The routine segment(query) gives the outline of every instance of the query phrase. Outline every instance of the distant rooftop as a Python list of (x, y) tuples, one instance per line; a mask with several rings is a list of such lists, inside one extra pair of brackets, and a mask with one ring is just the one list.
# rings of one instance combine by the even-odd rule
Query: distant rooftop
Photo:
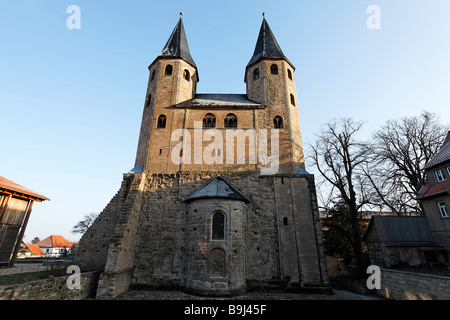
[(72, 244), (69, 242), (63, 237), (59, 235), (52, 235), (42, 240), (35, 244), (42, 248), (62, 247), (72, 247)]

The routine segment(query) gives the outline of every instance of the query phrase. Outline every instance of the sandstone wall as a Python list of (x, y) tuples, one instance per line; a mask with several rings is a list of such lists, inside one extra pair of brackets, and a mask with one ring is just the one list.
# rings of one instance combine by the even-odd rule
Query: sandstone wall
[(400, 271), (381, 268), (381, 289), (377, 289), (377, 293), (387, 298), (398, 300), (450, 300), (450, 277), (437, 276), (417, 273)]
[(68, 289), (67, 284), (67, 280), (70, 275), (29, 282), (20, 284), (4, 286), (0, 286), (0, 300), (77, 300), (94, 298), (96, 292), (99, 272), (88, 272), (86, 273), (81, 273), (80, 280), (81, 289)]

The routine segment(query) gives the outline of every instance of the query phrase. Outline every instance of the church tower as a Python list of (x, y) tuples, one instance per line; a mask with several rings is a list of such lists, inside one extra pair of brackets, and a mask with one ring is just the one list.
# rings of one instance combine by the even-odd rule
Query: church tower
[(245, 78), (247, 97), (266, 106), (264, 112), (260, 113), (259, 122), (259, 129), (270, 128), (280, 129), (279, 133), (280, 173), (296, 174), (300, 167), (304, 169), (304, 159), (300, 128), (297, 96), (294, 75), (295, 68), (292, 63), (288, 60), (282, 51), (265, 18), (265, 13), (253, 55), (246, 67)]
[(135, 165), (137, 169), (146, 170), (150, 169), (155, 172), (168, 172), (170, 166), (174, 166), (170, 160), (170, 139), (170, 135), (173, 130), (182, 127), (184, 112), (169, 107), (193, 98), (196, 92), (196, 87), (199, 80), (196, 64), (191, 56), (182, 20), (182, 12), (180, 18), (164, 48), (160, 54), (149, 66), (149, 77), (142, 119)]
[[(254, 52), (245, 71), (246, 94), (196, 93), (196, 87), (199, 80), (197, 67), (190, 53), (181, 16), (163, 50), (149, 66), (149, 77), (134, 170), (124, 173), (120, 189), (80, 240), (77, 256), (77, 263), (83, 271), (100, 271), (96, 296), (97, 300), (113, 298), (126, 290), (135, 288), (174, 289), (202, 295), (236, 295), (251, 291), (270, 290), (329, 292), (329, 287), (314, 180), (314, 176), (305, 172), (293, 64), (286, 58), (264, 16)], [(262, 154), (267, 146), (266, 163), (256, 162), (251, 154)], [(182, 141), (172, 141), (173, 132), (182, 132)], [(275, 149), (279, 161), (272, 166), (272, 153)], [(279, 136), (278, 147), (272, 148), (278, 141), (272, 139), (272, 132)], [(269, 173), (263, 169), (277, 167), (277, 172)], [(182, 161), (171, 161), (174, 154)]]

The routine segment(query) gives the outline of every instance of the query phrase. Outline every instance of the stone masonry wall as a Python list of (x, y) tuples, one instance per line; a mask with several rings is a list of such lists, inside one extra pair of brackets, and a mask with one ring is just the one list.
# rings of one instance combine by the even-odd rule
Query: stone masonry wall
[(52, 278), (19, 284), (6, 286), (0, 286), (0, 300), (77, 300), (93, 298), (96, 291), (99, 272), (89, 272), (87, 273), (81, 273), (80, 280), (81, 289), (68, 289), (67, 284), (67, 280), (70, 275)]
[[(127, 290), (129, 285), (156, 288), (174, 288), (183, 289), (187, 283), (198, 284), (206, 279), (190, 281), (202, 276), (189, 273), (187, 263), (193, 263), (185, 252), (193, 249), (197, 253), (205, 254), (205, 277), (209, 277), (211, 263), (208, 259), (220, 259), (221, 251), (215, 250), (200, 239), (208, 239), (209, 225), (205, 224), (203, 229), (189, 222), (195, 208), (205, 212), (208, 208), (193, 207), (183, 201), (187, 196), (216, 176), (216, 172), (187, 172), (172, 174), (153, 174), (145, 172), (125, 175), (121, 190), (111, 203), (116, 203), (115, 209), (109, 208), (99, 218), (104, 219), (110, 210), (108, 217), (115, 216), (115, 226), (111, 227), (109, 235), (101, 238), (109, 239), (109, 245), (98, 248), (84, 239), (79, 249), (85, 250), (81, 260), (101, 256), (107, 256), (106, 264), (97, 264), (97, 270), (104, 270), (100, 277), (97, 293), (97, 299), (110, 299)], [(237, 208), (244, 220), (229, 226), (233, 241), (222, 248), (227, 255), (229, 271), (231, 263), (238, 265), (243, 262), (245, 270), (239, 271), (243, 276), (230, 277), (226, 282), (210, 281), (210, 286), (243, 290), (242, 279), (256, 283), (270, 282), (274, 280), (293, 282), (297, 287), (308, 286), (328, 286), (328, 280), (323, 252), (313, 178), (307, 175), (260, 176), (258, 171), (222, 173), (225, 179), (248, 197), (251, 201), (242, 205), (234, 204), (211, 199), (212, 203), (220, 204), (229, 215)], [(101, 221), (96, 221), (84, 238), (89, 239), (91, 233), (103, 234)], [(284, 217), (288, 217), (288, 226), (284, 225)], [(292, 229), (287, 233), (283, 230), (287, 227)]]
[(381, 289), (377, 289), (377, 293), (387, 298), (398, 300), (450, 300), (450, 277), (438, 276), (408, 272), (386, 269), (381, 267)]
[(104, 270), (107, 258), (108, 249), (112, 234), (116, 225), (118, 216), (123, 202), (127, 195), (130, 182), (130, 179), (124, 179), (119, 190), (85, 233), (81, 239), (76, 254), (76, 264), (84, 271), (93, 270), (100, 271)]
[[(315, 202), (310, 190), (311, 178), (302, 177), (284, 178), (289, 186), (289, 199), (283, 199), (283, 207), (276, 207), (275, 192), (279, 197), (285, 190), (274, 190), (274, 180), (281, 181), (281, 177), (260, 177), (257, 172), (242, 172), (221, 175), (229, 182), (250, 198), (251, 202), (246, 205), (245, 216), (245, 238), (244, 247), (240, 250), (245, 250), (246, 279), (252, 281), (280, 279), (287, 275), (299, 282), (298, 269), (301, 265), (301, 277), (303, 282), (318, 285), (328, 284), (320, 234), (320, 223), (315, 215), (316, 206), (311, 205)], [(189, 247), (186, 242), (190, 230), (188, 230), (190, 213), (183, 199), (216, 175), (215, 173), (189, 173), (162, 175), (148, 175), (143, 197), (134, 265), (135, 267), (132, 279), (132, 285), (145, 285), (153, 287), (178, 287), (183, 285), (183, 277), (190, 277), (183, 274), (184, 257)], [(280, 238), (281, 230), (285, 211), (289, 211), (291, 223), (296, 220), (295, 229), (284, 238)], [(288, 251), (282, 260), (280, 254), (286, 247)], [(295, 195), (290, 195), (296, 188)], [(285, 264), (282, 270), (280, 263)], [(292, 262), (285, 262), (290, 258)], [(296, 277), (292, 272), (297, 272)]]

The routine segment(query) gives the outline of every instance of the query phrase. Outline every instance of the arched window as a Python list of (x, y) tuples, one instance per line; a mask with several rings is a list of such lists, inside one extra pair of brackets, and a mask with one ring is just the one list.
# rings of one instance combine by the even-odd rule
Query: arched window
[(211, 227), (212, 232), (211, 233), (211, 239), (214, 240), (225, 240), (225, 231), (226, 227), (225, 222), (225, 215), (223, 212), (219, 211), (215, 212), (212, 216)]
[(190, 81), (190, 73), (186, 68), (184, 71), (184, 79), (188, 81)]
[(288, 77), (291, 81), (292, 79), (292, 73), (290, 69), (287, 69), (288, 73)]
[(295, 99), (293, 94), (290, 94), (290, 98), (291, 104), (295, 106)]
[(276, 116), (273, 121), (274, 125), (274, 128), (279, 129), (283, 128), (283, 120), (281, 116)]
[(173, 69), (172, 65), (168, 64), (165, 69), (165, 75), (167, 76), (171, 76), (172, 74)]
[(254, 69), (253, 74), (253, 80), (257, 80), (259, 77), (259, 68), (255, 68), (257, 69)]
[(158, 117), (157, 124), (157, 128), (165, 128), (166, 126), (166, 117), (165, 115), (161, 115)]
[(214, 115), (210, 113), (209, 113), (205, 115), (203, 119), (203, 128), (215, 128), (216, 124), (216, 119)]
[(276, 64), (272, 64), (270, 70), (271, 70), (271, 74), (278, 74), (278, 66)]
[(227, 128), (237, 128), (237, 119), (236, 115), (229, 113), (231, 114), (226, 115), (225, 119), (224, 120), (224, 127)]
[(155, 74), (155, 70), (153, 70), (151, 75), (151, 79), (150, 82), (154, 80)]

